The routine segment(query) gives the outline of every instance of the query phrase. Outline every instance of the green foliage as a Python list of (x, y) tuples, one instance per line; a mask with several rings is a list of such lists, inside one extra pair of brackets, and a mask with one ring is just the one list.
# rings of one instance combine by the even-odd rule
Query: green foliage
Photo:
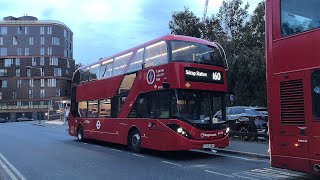
[(248, 13), (249, 4), (243, 5), (242, 0), (224, 0), (216, 16), (212, 15), (212, 16), (201, 21), (200, 18), (196, 17), (190, 10), (185, 8), (185, 10), (181, 12), (173, 12), (172, 19), (169, 23), (169, 26), (173, 34), (184, 35), (203, 38), (212, 41), (219, 42), (225, 49), (230, 68), (227, 73), (227, 77), (229, 93), (235, 94), (235, 105), (266, 106), (266, 82), (265, 49), (265, 42), (264, 38), (265, 34), (265, 5), (264, 1), (260, 2), (251, 16)]

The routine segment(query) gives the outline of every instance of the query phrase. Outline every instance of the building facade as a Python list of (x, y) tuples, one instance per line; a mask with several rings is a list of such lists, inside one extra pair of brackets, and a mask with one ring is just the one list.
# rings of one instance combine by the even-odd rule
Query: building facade
[(58, 110), (59, 106), (57, 102), (70, 99), (71, 89), (71, 80), (75, 66), (75, 62), (73, 59), (73, 32), (64, 24), (57, 21), (47, 21), (39, 20), (35, 17), (29, 16), (25, 16), (18, 18), (10, 16), (4, 18), (0, 23), (0, 82), (1, 86), (0, 91), (0, 118), (15, 120), (19, 118), (46, 119), (47, 112), (50, 111), (52, 116)]

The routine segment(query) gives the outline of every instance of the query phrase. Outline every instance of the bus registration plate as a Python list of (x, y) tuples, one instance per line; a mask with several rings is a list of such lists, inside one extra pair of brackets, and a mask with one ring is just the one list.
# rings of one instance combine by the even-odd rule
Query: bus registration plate
[(205, 149), (209, 149), (207, 148), (212, 149), (215, 147), (215, 144), (203, 144), (203, 148)]

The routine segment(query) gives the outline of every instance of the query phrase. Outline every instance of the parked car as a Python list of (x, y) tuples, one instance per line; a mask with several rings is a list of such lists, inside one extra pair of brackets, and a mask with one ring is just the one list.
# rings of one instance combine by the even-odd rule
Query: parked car
[(10, 121), (8, 119), (0, 118), (0, 123), (5, 123)]
[[(227, 121), (230, 129), (233, 135), (237, 135), (245, 140), (249, 140), (252, 137), (256, 138), (260, 135), (266, 137), (267, 137), (268, 127), (267, 125), (268, 121), (268, 114), (266, 110), (266, 108), (258, 107), (260, 108), (255, 107), (245, 106), (236, 106), (232, 107), (227, 107), (226, 109)], [(222, 115), (221, 111), (219, 111), (215, 114), (214, 118), (222, 119)]]

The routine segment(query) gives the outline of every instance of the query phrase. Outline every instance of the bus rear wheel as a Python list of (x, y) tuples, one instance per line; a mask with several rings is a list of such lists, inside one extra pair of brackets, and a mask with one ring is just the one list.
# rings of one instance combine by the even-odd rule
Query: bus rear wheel
[(83, 128), (80, 124), (77, 129), (77, 137), (78, 141), (83, 142), (84, 141), (83, 134)]
[(135, 129), (131, 131), (129, 135), (128, 141), (128, 145), (130, 149), (130, 150), (136, 153), (141, 153), (141, 137), (139, 131), (136, 129)]

